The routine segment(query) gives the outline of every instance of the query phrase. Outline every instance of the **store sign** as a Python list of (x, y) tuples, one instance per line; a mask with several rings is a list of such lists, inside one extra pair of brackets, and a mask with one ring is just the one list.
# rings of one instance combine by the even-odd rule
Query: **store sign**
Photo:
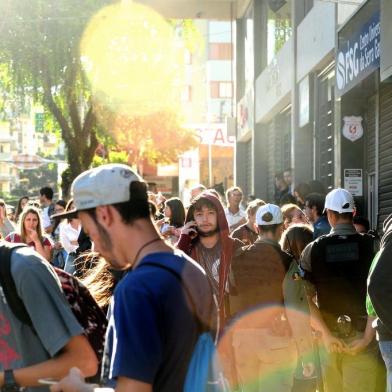
[(234, 136), (228, 136), (227, 131), (227, 127), (225, 123), (213, 123), (209, 124), (207, 123), (205, 124), (186, 124), (185, 127), (192, 129), (197, 132), (196, 133), (199, 139), (200, 144), (212, 145), (217, 146), (233, 147), (235, 144), (235, 140), (236, 140)]
[(237, 136), (239, 141), (247, 141), (251, 137), (254, 126), (254, 90), (250, 89), (239, 102), (237, 106)]
[(348, 191), (354, 196), (363, 196), (363, 182), (362, 169), (344, 169), (344, 188)]
[(362, 138), (364, 132), (363, 130), (362, 121), (362, 117), (358, 116), (346, 116), (343, 118), (344, 124), (342, 132), (344, 137), (349, 140), (353, 142), (354, 142)]
[(336, 62), (336, 79), (337, 93), (340, 97), (380, 67), (380, 38), (381, 34), (380, 11), (376, 11), (368, 21), (360, 26), (355, 32), (345, 33), (346, 29), (339, 32), (338, 47)]

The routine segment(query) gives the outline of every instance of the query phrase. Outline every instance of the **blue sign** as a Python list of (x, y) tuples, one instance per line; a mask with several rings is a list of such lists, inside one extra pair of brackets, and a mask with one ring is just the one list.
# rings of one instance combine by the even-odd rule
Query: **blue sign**
[(339, 33), (339, 39), (337, 56), (336, 61), (336, 84), (338, 97), (344, 94), (380, 67), (380, 52), (381, 48), (380, 43), (381, 28), (380, 19), (380, 11), (376, 11), (373, 15), (366, 23), (361, 26), (360, 30), (353, 33), (348, 38), (344, 33)]

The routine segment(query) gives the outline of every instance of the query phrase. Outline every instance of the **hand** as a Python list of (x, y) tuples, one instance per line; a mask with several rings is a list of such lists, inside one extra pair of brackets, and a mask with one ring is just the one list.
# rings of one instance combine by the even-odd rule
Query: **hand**
[(345, 352), (347, 348), (345, 343), (341, 340), (340, 339), (335, 337), (329, 333), (323, 333), (322, 338), (324, 345), (326, 348), (328, 352), (333, 353), (333, 352), (340, 353)]
[(30, 238), (33, 242), (39, 242), (39, 239), (37, 231), (33, 229), (30, 229), (28, 232), (28, 234)]
[(351, 355), (356, 355), (362, 351), (370, 344), (371, 340), (368, 339), (364, 337), (358, 339), (356, 339), (349, 344), (347, 349), (346, 352)]
[(181, 230), (181, 234), (183, 234), (191, 236), (198, 233), (197, 232), (195, 228), (196, 224), (196, 222), (195, 221), (192, 221), (188, 222), (183, 226)]
[(313, 377), (315, 372), (315, 364), (312, 362), (306, 362), (302, 363), (303, 372), (302, 372), (304, 377), (307, 378)]
[(61, 242), (57, 241), (57, 243), (56, 241), (53, 247), (54, 247), (54, 249), (58, 250), (62, 249), (62, 245)]
[(85, 384), (84, 378), (81, 372), (78, 368), (74, 367), (75, 368), (71, 368), (69, 374), (61, 380), (56, 384), (50, 387), (51, 392), (90, 392), (94, 391), (94, 384)]

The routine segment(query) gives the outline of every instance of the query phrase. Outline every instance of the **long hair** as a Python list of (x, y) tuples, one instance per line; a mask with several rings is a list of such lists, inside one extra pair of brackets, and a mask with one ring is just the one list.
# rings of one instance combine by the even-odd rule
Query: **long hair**
[(169, 207), (171, 211), (170, 224), (176, 228), (181, 227), (184, 225), (185, 219), (185, 210), (184, 206), (182, 202), (179, 198), (169, 198), (165, 203), (165, 205)]
[(296, 224), (289, 227), (282, 235), (281, 241), (280, 241), (282, 249), (293, 256), (298, 262), (303, 250), (309, 243), (313, 241), (313, 231), (311, 226), (303, 224)]
[(43, 238), (43, 232), (42, 221), (40, 213), (38, 209), (32, 206), (27, 205), (23, 210), (20, 216), (18, 224), (18, 231), (21, 237), (22, 242), (26, 243), (27, 234), (26, 231), (24, 223), (26, 218), (28, 214), (35, 214), (38, 220), (37, 229), (38, 238), (42, 244)]
[(15, 221), (17, 222), (21, 213), (22, 213), (23, 208), (22, 207), (22, 201), (26, 199), (28, 201), (29, 201), (29, 197), (27, 196), (22, 196), (18, 201), (15, 213)]

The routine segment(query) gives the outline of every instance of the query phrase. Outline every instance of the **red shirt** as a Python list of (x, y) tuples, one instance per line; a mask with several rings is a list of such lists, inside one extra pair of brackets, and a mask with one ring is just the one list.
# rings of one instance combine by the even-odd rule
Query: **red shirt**
[[(24, 243), (21, 238), (21, 237), (18, 233), (14, 232), (13, 232), (6, 236), (5, 240), (9, 242), (16, 243)], [(44, 247), (50, 246), (48, 247), (52, 248), (52, 244), (50, 240), (46, 237), (43, 237), (42, 244)], [(26, 243), (29, 247), (31, 247), (35, 249), (35, 244), (32, 240), (32, 242)]]

